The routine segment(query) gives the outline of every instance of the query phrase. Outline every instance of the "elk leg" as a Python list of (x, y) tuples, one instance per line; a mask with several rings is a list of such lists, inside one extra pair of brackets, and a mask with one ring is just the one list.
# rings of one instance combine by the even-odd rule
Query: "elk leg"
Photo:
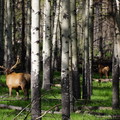
[(27, 87), (24, 85), (25, 86), (21, 86), (21, 88), (23, 91), (25, 96), (25, 100), (29, 99), (29, 95)]
[(24, 92), (25, 98), (23, 99), (28, 100), (29, 99), (28, 90), (26, 89), (24, 89)]
[(101, 72), (100, 74), (100, 78), (102, 78), (103, 77)]
[(29, 95), (28, 90), (26, 87), (24, 90), (25, 99), (29, 99)]
[(16, 96), (19, 97), (19, 91), (20, 90), (16, 89)]
[(107, 79), (108, 77), (107, 71), (106, 70), (105, 75)]
[(12, 94), (12, 89), (13, 88), (9, 87), (9, 96), (13, 95)]

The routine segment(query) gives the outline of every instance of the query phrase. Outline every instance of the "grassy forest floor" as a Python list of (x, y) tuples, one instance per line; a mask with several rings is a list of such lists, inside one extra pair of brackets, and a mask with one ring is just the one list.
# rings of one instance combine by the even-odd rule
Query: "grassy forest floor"
[[(91, 100), (89, 101), (80, 100), (76, 101), (75, 106), (76, 112), (71, 114), (71, 120), (120, 120), (120, 110), (112, 110), (111, 106), (112, 102), (112, 83), (110, 82), (102, 82), (100, 83), (96, 81), (93, 81), (93, 88)], [(50, 91), (46, 91), (42, 90), (42, 100), (41, 104), (43, 113), (49, 110), (49, 112), (48, 113), (44, 115), (43, 120), (61, 120), (61, 106), (59, 105), (61, 100), (61, 87), (59, 86), (53, 86), (51, 90)], [(30, 106), (30, 100), (26, 101), (20, 99), (23, 97), (23, 93), (21, 90), (20, 94), (20, 98), (16, 98), (16, 94), (14, 90), (12, 91), (13, 95), (12, 97), (8, 97), (8, 89), (5, 84), (5, 76), (0, 76), (0, 107), (1, 105), (5, 105), (8, 107), (9, 105), (13, 106), (17, 106), (22, 109), (23, 107), (24, 109), (27, 105), (28, 109)], [(5, 108), (0, 108), (0, 120), (30, 120), (30, 112), (28, 111), (23, 111)], [(55, 82), (58, 83), (59, 78), (57, 78)], [(51, 109), (54, 105), (55, 107), (57, 104), (58, 106)]]

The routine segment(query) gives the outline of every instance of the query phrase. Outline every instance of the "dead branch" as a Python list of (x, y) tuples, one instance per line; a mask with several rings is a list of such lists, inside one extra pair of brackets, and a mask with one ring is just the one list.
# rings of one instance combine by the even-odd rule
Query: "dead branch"
[(61, 105), (62, 104), (58, 104), (54, 106), (46, 111), (40, 116), (37, 118), (35, 119), (37, 120), (41, 118), (47, 114), (48, 112)]
[(22, 110), (23, 108), (18, 106), (14, 106), (10, 105), (0, 104), (0, 108), (4, 108), (16, 110)]
[[(29, 104), (25, 108), (21, 109), (21, 111), (16, 115), (13, 120), (15, 120), (23, 111), (26, 110), (28, 111), (28, 108), (31, 105), (31, 103)], [(29, 110), (30, 111), (30, 110)]]
[(111, 82), (113, 80), (111, 79), (103, 79), (99, 78), (101, 79), (93, 79), (94, 81), (101, 82)]

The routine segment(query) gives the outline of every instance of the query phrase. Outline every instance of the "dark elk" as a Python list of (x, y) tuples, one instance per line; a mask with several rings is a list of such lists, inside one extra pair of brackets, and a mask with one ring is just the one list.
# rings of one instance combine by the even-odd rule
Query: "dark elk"
[(13, 72), (13, 68), (14, 70), (20, 62), (19, 56), (18, 58), (17, 56), (17, 60), (15, 64), (16, 65), (14, 65), (10, 68), (6, 68), (2, 66), (0, 66), (0, 68), (4, 69), (6, 76), (6, 84), (9, 90), (9, 96), (13, 95), (12, 94), (12, 89), (15, 89), (16, 91), (17, 97), (19, 97), (19, 90), (23, 90), (25, 97), (25, 99), (29, 99), (29, 95), (30, 83), (30, 78), (31, 78), (30, 74), (26, 73), (19, 73)]
[(109, 70), (110, 70), (109, 66), (104, 66), (100, 64), (98, 66), (98, 71), (100, 75), (101, 79), (103, 76), (104, 74), (106, 78), (108, 78)]

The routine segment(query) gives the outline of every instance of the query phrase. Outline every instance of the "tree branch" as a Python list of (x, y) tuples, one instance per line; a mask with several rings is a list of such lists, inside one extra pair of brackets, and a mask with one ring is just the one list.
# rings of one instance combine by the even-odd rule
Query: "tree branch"
[(42, 114), (42, 115), (35, 119), (37, 120), (45, 116), (48, 112), (61, 105), (62, 104), (58, 104), (54, 106), (49, 109)]

